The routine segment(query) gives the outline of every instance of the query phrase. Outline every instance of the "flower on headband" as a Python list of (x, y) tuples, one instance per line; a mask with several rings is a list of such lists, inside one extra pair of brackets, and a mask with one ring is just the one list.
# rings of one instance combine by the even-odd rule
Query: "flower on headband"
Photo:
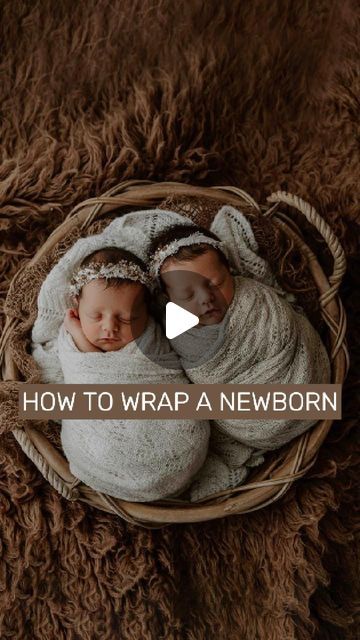
[(99, 279), (109, 279), (113, 278), (126, 279), (141, 283), (151, 290), (152, 282), (150, 276), (143, 271), (140, 266), (129, 262), (125, 260), (121, 260), (115, 264), (94, 263), (88, 266), (81, 268), (73, 275), (70, 287), (70, 294), (74, 297), (78, 295), (83, 287), (92, 280)]
[(162, 264), (167, 258), (176, 254), (181, 247), (194, 245), (195, 244), (208, 244), (220, 250), (227, 256), (226, 248), (223, 242), (212, 238), (199, 231), (197, 231), (189, 236), (171, 241), (170, 243), (156, 250), (153, 255), (150, 261), (149, 269), (151, 276), (155, 279), (159, 276), (159, 272)]

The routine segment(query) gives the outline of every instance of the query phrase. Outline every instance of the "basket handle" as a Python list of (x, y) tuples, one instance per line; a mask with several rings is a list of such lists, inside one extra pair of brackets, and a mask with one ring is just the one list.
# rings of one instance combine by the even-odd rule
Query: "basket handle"
[(295, 208), (303, 214), (306, 218), (319, 232), (326, 242), (333, 257), (334, 263), (332, 275), (328, 279), (333, 291), (337, 292), (341, 283), (344, 274), (346, 270), (346, 260), (344, 251), (337, 237), (328, 224), (317, 212), (310, 204), (298, 196), (282, 191), (276, 191), (266, 198), (269, 203), (282, 202)]

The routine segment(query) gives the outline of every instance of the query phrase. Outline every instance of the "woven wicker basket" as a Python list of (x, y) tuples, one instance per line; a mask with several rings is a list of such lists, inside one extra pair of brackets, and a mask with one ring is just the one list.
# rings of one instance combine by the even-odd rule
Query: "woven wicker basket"
[[(276, 192), (266, 199), (270, 205), (260, 206), (245, 192), (235, 187), (196, 187), (173, 182), (155, 183), (148, 181), (129, 181), (120, 184), (100, 197), (88, 200), (75, 207), (60, 226), (54, 231), (32, 259), (23, 269), (35, 264), (70, 232), (77, 227), (87, 230), (91, 223), (110, 214), (120, 215), (130, 210), (152, 208), (171, 195), (215, 200), (221, 204), (231, 204), (241, 209), (252, 210), (270, 218), (290, 236), (306, 259), (311, 273), (318, 290), (321, 312), (328, 329), (333, 383), (343, 383), (349, 367), (349, 358), (345, 340), (346, 317), (341, 301), (337, 294), (346, 266), (344, 254), (340, 244), (328, 225), (310, 205), (299, 198), (284, 192)], [(74, 501), (79, 500), (107, 512), (116, 514), (129, 522), (145, 527), (156, 528), (170, 524), (199, 522), (235, 514), (245, 513), (263, 508), (283, 496), (295, 480), (304, 476), (314, 463), (320, 447), (332, 424), (332, 420), (321, 420), (309, 431), (281, 449), (271, 461), (266, 462), (242, 485), (235, 489), (219, 493), (198, 503), (190, 503), (180, 499), (168, 499), (150, 503), (128, 502), (105, 495), (88, 487), (71, 474), (67, 460), (42, 432), (33, 427), (27, 426), (23, 429), (16, 429), (12, 432), (25, 453), (34, 463), (46, 479), (64, 498)], [(282, 203), (295, 208), (315, 227), (324, 239), (333, 257), (333, 273), (328, 279), (311, 249), (305, 243), (300, 230), (293, 220), (278, 210)], [(2, 359), (2, 380), (7, 381), (22, 380), (9, 350), (15, 321), (8, 318), (0, 342), (0, 355)]]

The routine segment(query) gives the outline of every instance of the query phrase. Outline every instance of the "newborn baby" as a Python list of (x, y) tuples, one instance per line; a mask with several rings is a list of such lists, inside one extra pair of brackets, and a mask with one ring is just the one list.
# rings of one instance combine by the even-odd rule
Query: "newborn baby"
[[(148, 310), (150, 279), (141, 260), (129, 252), (114, 246), (95, 251), (85, 258), (73, 277), (71, 288), (75, 305), (67, 310), (58, 338), (58, 351), (65, 383), (109, 384), (144, 383), (188, 383), (178, 361), (160, 327), (150, 315)], [(145, 420), (70, 420), (62, 420), (61, 442), (73, 474), (94, 489), (126, 500), (149, 501), (180, 494), (187, 488), (206, 458), (210, 426), (204, 421), (176, 420), (167, 421)], [(144, 353), (158, 353), (157, 364), (153, 363)]]
[[(64, 322), (64, 326), (71, 335), (76, 346), (81, 352), (106, 352), (118, 350), (137, 338), (143, 333), (149, 321), (148, 305), (149, 292), (146, 287), (149, 282), (140, 259), (125, 250), (116, 248), (107, 248), (95, 252), (83, 260), (80, 273), (76, 277), (72, 286), (72, 292), (76, 306), (67, 310)], [(119, 278), (120, 260), (129, 269), (133, 267), (134, 275), (138, 280)], [(101, 266), (107, 278), (101, 278)], [(112, 271), (118, 274), (111, 278)], [(98, 264), (100, 269), (95, 269)], [(109, 260), (113, 260), (113, 266)]]
[[(227, 257), (232, 254), (214, 233), (197, 227), (180, 225), (159, 235), (151, 246), (150, 272), (157, 278), (166, 298), (199, 317), (199, 324), (171, 341), (172, 346), (179, 355), (183, 367), (189, 379), (195, 383), (285, 383), (290, 384), (328, 383), (330, 379), (330, 366), (328, 356), (320, 337), (300, 309), (286, 299), (286, 294), (276, 287), (243, 275), (238, 275)], [(317, 420), (253, 420), (226, 419), (213, 421), (210, 442), (210, 452), (191, 489), (192, 500), (200, 499), (213, 492), (236, 486), (246, 478), (249, 468), (263, 461), (262, 452), (280, 447), (312, 426)], [(230, 225), (234, 223), (235, 209), (231, 208)]]

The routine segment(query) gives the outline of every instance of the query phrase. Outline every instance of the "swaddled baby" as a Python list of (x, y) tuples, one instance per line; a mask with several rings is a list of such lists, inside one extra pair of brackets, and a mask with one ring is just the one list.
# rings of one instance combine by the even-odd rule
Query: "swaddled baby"
[[(158, 325), (150, 315), (148, 310), (150, 279), (141, 260), (127, 251), (113, 246), (95, 251), (85, 258), (73, 276), (71, 288), (75, 306), (67, 311), (58, 335), (58, 351), (65, 383), (109, 384), (142, 383), (188, 383), (178, 360)], [(126, 500), (149, 501), (183, 493), (205, 460), (209, 435), (209, 424), (204, 421), (176, 420), (165, 421), (147, 420), (70, 420), (62, 420), (61, 442), (73, 474), (94, 489)], [(158, 355), (156, 364), (146, 357), (147, 352)]]
[[(224, 238), (220, 240), (213, 232), (187, 225), (178, 226), (159, 235), (154, 241), (151, 248), (150, 272), (158, 279), (167, 298), (199, 317), (199, 324), (171, 341), (172, 346), (179, 355), (183, 367), (189, 379), (195, 383), (272, 383), (295, 384), (326, 383), (330, 382), (330, 365), (326, 350), (319, 336), (299, 307), (288, 301), (278, 285), (270, 286), (271, 278), (263, 272), (262, 281), (239, 274), (241, 267), (237, 271), (229, 260), (237, 245), (236, 217), (243, 215), (231, 207), (226, 207), (217, 221)], [(213, 421), (210, 442), (210, 452), (191, 489), (191, 500), (200, 499), (214, 492), (237, 486), (246, 478), (250, 467), (263, 461), (262, 452), (280, 447), (312, 426), (317, 420), (248, 420), (225, 419)], [(256, 254), (250, 250), (250, 229), (245, 227), (249, 238), (244, 250), (248, 264), (256, 260)], [(224, 240), (228, 236), (232, 249), (228, 251)]]

